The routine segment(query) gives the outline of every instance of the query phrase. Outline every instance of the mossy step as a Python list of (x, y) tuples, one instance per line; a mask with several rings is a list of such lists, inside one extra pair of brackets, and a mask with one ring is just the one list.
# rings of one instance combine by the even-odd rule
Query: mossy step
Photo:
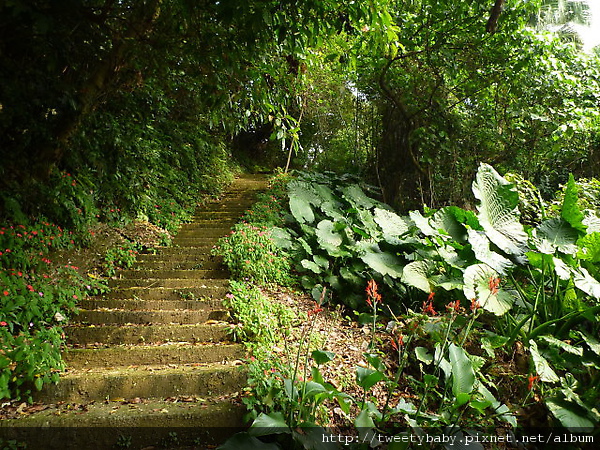
[(139, 365), (155, 365), (209, 363), (238, 360), (243, 358), (245, 354), (243, 346), (239, 344), (173, 344), (151, 346), (147, 345), (129, 346), (114, 346), (105, 348), (83, 349), (68, 349), (62, 354), (67, 367), (75, 369), (80, 369), (104, 367), (125, 367)]
[(52, 401), (79, 402), (101, 401), (108, 399), (158, 398), (188, 396), (214, 396), (231, 394), (240, 391), (246, 383), (246, 374), (244, 368), (240, 365), (224, 364), (211, 364), (202, 366), (157, 367), (139, 368), (126, 368), (97, 371), (75, 371), (62, 374), (59, 383), (46, 386), (40, 392), (36, 393), (34, 400), (44, 402)]
[(184, 324), (204, 323), (209, 320), (221, 321), (225, 321), (229, 319), (229, 311), (222, 309), (184, 310), (173, 310), (141, 311), (117, 309), (113, 310), (81, 310), (74, 320), (81, 323), (100, 324)]
[(99, 343), (103, 344), (130, 345), (147, 343), (174, 342), (204, 343), (223, 342), (229, 340), (226, 324), (221, 322), (217, 324), (182, 324), (174, 325), (170, 324), (148, 325), (127, 325), (78, 326), (72, 325), (64, 328), (68, 344), (85, 346)]
[(167, 278), (151, 279), (141, 277), (143, 278), (130, 278), (110, 279), (108, 285), (112, 288), (163, 288), (186, 289), (195, 289), (212, 287), (214, 281), (221, 281), (222, 285), (226, 285), (227, 279), (225, 278)]
[(153, 261), (139, 261), (134, 270), (149, 270), (153, 271), (162, 270), (224, 270), (223, 262), (209, 257), (200, 258), (196, 258), (186, 261), (178, 258), (174, 255), (167, 257), (161, 255), (161, 259), (157, 259)]
[(216, 269), (160, 269), (156, 270), (140, 268), (141, 269), (136, 269), (124, 270), (120, 273), (121, 279), (196, 279), (219, 278), (228, 278), (228, 272), (222, 268)]
[[(229, 290), (227, 280), (201, 280), (205, 283), (194, 283), (200, 285), (194, 286), (186, 286), (183, 284), (189, 284), (190, 280), (169, 280), (169, 284), (174, 284), (179, 283), (180, 285), (174, 287), (170, 286), (166, 287), (153, 285), (149, 287), (124, 287), (116, 288), (103, 295), (103, 299), (124, 299), (147, 300), (158, 300), (173, 301), (191, 297), (205, 299), (223, 299)], [(220, 281), (220, 285), (215, 283)]]
[[(113, 309), (138, 310), (185, 310), (208, 309), (216, 309), (222, 306), (222, 297), (215, 299), (208, 298), (204, 299), (195, 297), (195, 294), (185, 294), (178, 291), (177, 299), (169, 300), (149, 300), (129, 298), (116, 298), (112, 299), (94, 298), (80, 300), (77, 306), (81, 309), (86, 310), (100, 309), (104, 308)], [(188, 298), (184, 300), (184, 295)]]
[(206, 448), (223, 442), (237, 431), (243, 429), (243, 416), (246, 409), (240, 404), (231, 400), (216, 398), (198, 402), (144, 401), (138, 404), (130, 402), (98, 402), (86, 405), (60, 405), (17, 419), (0, 420), (0, 437), (7, 441), (12, 440), (26, 444), (28, 449), (61, 450), (105, 450), (119, 448), (172, 448), (187, 444), (199, 448)]
[(171, 262), (173, 261), (185, 263), (200, 263), (210, 261), (221, 262), (222, 258), (218, 256), (214, 256), (209, 253), (201, 253), (183, 254), (176, 252), (171, 252), (168, 254), (161, 252), (162, 253), (150, 254), (145, 254), (139, 255), (136, 261), (137, 266), (141, 266), (147, 263), (164, 262)]
[(187, 247), (176, 246), (160, 248), (156, 253), (152, 254), (144, 254), (140, 256), (153, 255), (159, 256), (162, 255), (170, 256), (171, 255), (178, 255), (182, 257), (192, 256), (197, 255), (202, 256), (210, 254), (217, 240), (213, 239), (208, 239), (205, 243)]

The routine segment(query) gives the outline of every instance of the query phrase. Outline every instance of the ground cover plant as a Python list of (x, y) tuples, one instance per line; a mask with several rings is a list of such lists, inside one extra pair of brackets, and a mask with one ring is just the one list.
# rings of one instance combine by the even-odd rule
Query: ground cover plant
[[(284, 430), (306, 447), (308, 441), (296, 435), (298, 428), (328, 424), (315, 414), (321, 401), (337, 401), (338, 405), (354, 412), (354, 424), (364, 436), (375, 430), (394, 431), (394, 426), (410, 427), (414, 434), (425, 425), (464, 439), (478, 427), (556, 426), (575, 432), (593, 432), (600, 420), (597, 401), (600, 364), (598, 315), (600, 311), (596, 240), (600, 231), (597, 211), (579, 197), (579, 186), (571, 176), (554, 207), (545, 208), (531, 225), (521, 223), (519, 191), (489, 165), (481, 164), (472, 186), (478, 203), (476, 212), (450, 207), (402, 216), (366, 194), (356, 180), (331, 174), (302, 174), (288, 184), (289, 204), (286, 227), (272, 227), (270, 236), (293, 261), (303, 286), (313, 293), (316, 314), (327, 300), (344, 303), (372, 330), (371, 336), (386, 335), (373, 339), (364, 354), (364, 365), (357, 368), (356, 383), (364, 389), (363, 396), (345, 396), (320, 376), (319, 366), (334, 358), (333, 354), (298, 352), (304, 372), (278, 371), (282, 383), (277, 400), (263, 388), (261, 395), (268, 399), (260, 412), (260, 400), (254, 399), (254, 423), (245, 439), (251, 442), (275, 429)], [(382, 404), (373, 400), (369, 391), (381, 383), (390, 394)], [(304, 404), (298, 398), (310, 399), (312, 415), (303, 415)], [(382, 358), (395, 353), (393, 363)], [(531, 416), (541, 413), (542, 418), (532, 422)]]

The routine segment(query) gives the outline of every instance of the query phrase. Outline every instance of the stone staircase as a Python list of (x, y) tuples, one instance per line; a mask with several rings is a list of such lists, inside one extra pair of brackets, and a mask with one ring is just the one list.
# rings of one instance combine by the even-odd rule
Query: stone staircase
[[(153, 254), (140, 255), (136, 269), (122, 271), (119, 278), (111, 281), (111, 292), (101, 297), (81, 301), (77, 322), (67, 327), (68, 348), (64, 355), (67, 368), (59, 384), (50, 386), (39, 392), (36, 401), (59, 406), (19, 419), (2, 421), (0, 428), (12, 427), (13, 438), (34, 444), (26, 448), (55, 448), (115, 448), (120, 445), (130, 448), (142, 448), (162, 442), (168, 449), (191, 438), (198, 449), (225, 439), (241, 427), (244, 410), (237, 397), (246, 380), (241, 360), (245, 355), (244, 346), (230, 342), (226, 330), (230, 314), (221, 303), (228, 290), (227, 272), (210, 252), (218, 238), (228, 233), (244, 211), (253, 203), (256, 193), (266, 187), (265, 178), (244, 177), (237, 179), (223, 198), (198, 211), (191, 223), (183, 225), (170, 247)], [(170, 446), (165, 443), (165, 439), (172, 441)]]

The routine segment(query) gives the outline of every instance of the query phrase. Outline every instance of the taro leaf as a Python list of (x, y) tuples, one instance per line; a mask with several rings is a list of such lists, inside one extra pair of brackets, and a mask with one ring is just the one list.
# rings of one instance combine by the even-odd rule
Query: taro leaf
[(518, 194), (513, 185), (498, 174), (491, 166), (481, 163), (472, 189), (475, 196), (480, 202), (478, 206), (478, 218), (489, 239), (506, 253), (521, 260), (526, 250), (527, 235), (519, 219), (518, 205), (519, 201)]
[(400, 398), (400, 399), (396, 405), (392, 410), (393, 413), (401, 412), (407, 414), (412, 414), (416, 413), (417, 409), (411, 402), (407, 402), (404, 398)]
[(311, 255), (313, 254), (313, 250), (312, 249), (305, 239), (301, 237), (300, 236), (297, 240), (300, 244), (306, 253)]
[(336, 257), (339, 256), (343, 256), (347, 254), (347, 252), (341, 250), (340, 247), (343, 241), (342, 235), (335, 231), (335, 227), (334, 223), (328, 220), (322, 220), (317, 226), (316, 233), (317, 239), (321, 247), (327, 251), (329, 255)]
[(321, 384), (314, 381), (308, 381), (304, 383), (302, 391), (304, 398), (314, 397), (319, 394), (327, 393), (327, 389)]
[(584, 210), (584, 218), (582, 221), (583, 225), (586, 226), (586, 232), (589, 233), (600, 232), (600, 218), (597, 212), (592, 210)]
[(320, 365), (333, 360), (335, 358), (336, 354), (333, 352), (317, 350), (314, 350), (311, 354), (312, 357), (317, 365)]
[(584, 333), (580, 331), (576, 332), (581, 336), (590, 349), (591, 350), (597, 355), (600, 356), (600, 342), (596, 339), (591, 336)]
[(356, 272), (347, 267), (344, 267), (340, 268), (340, 274), (343, 279), (347, 281), (356, 286), (361, 285), (364, 283), (364, 279), (356, 274)]
[(558, 218), (554, 218), (543, 222), (538, 228), (534, 230), (534, 240), (539, 252), (546, 254), (554, 254), (556, 248), (563, 253), (571, 255), (577, 253), (577, 247), (576, 243), (579, 235), (578, 231), (572, 227), (569, 223), (562, 219)]
[(328, 186), (319, 183), (315, 183), (311, 185), (317, 195), (321, 198), (323, 203), (327, 202), (333, 204), (337, 204), (339, 208), (339, 202), (333, 192)]
[(584, 215), (580, 210), (578, 204), (578, 188), (576, 183), (572, 174), (570, 174), (565, 190), (564, 199), (561, 208), (561, 217), (566, 221), (574, 228), (582, 233), (586, 233), (586, 227), (583, 223)]
[[(472, 392), (475, 382), (475, 374), (472, 363), (464, 349), (460, 348), (451, 342), (448, 349), (449, 358), (452, 369), (452, 387), (453, 393), (457, 398), (459, 394), (469, 394)], [(462, 404), (467, 403), (463, 401)]]
[(436, 266), (432, 261), (414, 261), (408, 264), (404, 268), (401, 282), (419, 289), (427, 293), (430, 293), (432, 289), (432, 284), (430, 277), (432, 270)]
[(311, 205), (318, 206), (323, 202), (309, 183), (298, 180), (294, 180), (288, 184), (289, 202), (290, 210), (295, 219), (300, 223), (312, 223), (315, 218)]
[(281, 412), (275, 412), (268, 415), (264, 413), (259, 414), (252, 424), (249, 430), (249, 433), (254, 436), (264, 436), (272, 434), (285, 433), (289, 433), (290, 429), (287, 424)]
[(499, 414), (501, 419), (508, 423), (514, 427), (516, 427), (517, 423), (515, 415), (511, 413), (509, 408), (505, 405), (500, 403), (487, 388), (483, 383), (478, 383), (477, 388), (478, 392), (483, 396), (485, 400), (489, 401), (496, 414)]
[(465, 297), (469, 300), (476, 299), (482, 308), (497, 315), (501, 315), (507, 312), (511, 307), (515, 299), (514, 293), (505, 289), (493, 286), (493, 282), (499, 277), (498, 273), (485, 264), (476, 264), (468, 267), (464, 273), (464, 285), (463, 290)]
[(403, 270), (400, 259), (396, 256), (387, 252), (381, 252), (367, 251), (361, 256), (361, 260), (373, 270), (382, 275), (388, 275), (393, 278), (398, 278), (402, 276)]
[(468, 231), (468, 240), (477, 259), (486, 264), (500, 274), (505, 274), (509, 268), (513, 267), (513, 263), (508, 259), (490, 249), (490, 241), (484, 232), (470, 229)]
[(428, 351), (425, 347), (416, 347), (415, 350), (415, 354), (418, 360), (425, 363), (425, 364), (429, 364), (433, 362), (434, 358), (433, 357)]
[(410, 221), (406, 218), (404, 218), (391, 211), (379, 208), (375, 208), (374, 213), (374, 220), (381, 229), (385, 241), (391, 244), (399, 244), (403, 242), (399, 237), (410, 231)]
[(375, 204), (374, 200), (368, 197), (358, 185), (354, 184), (342, 188), (342, 195), (354, 208), (359, 209), (368, 209), (372, 208)]
[(573, 271), (573, 280), (576, 287), (587, 294), (597, 299), (600, 299), (600, 282), (593, 278), (585, 268), (580, 268)]
[(466, 229), (456, 218), (454, 214), (447, 208), (443, 208), (435, 213), (430, 221), (431, 227), (437, 230), (438, 234), (447, 235), (449, 236), (457, 242), (465, 244), (467, 236)]
[(431, 226), (428, 218), (422, 216), (420, 212), (416, 210), (408, 212), (410, 218), (424, 235), (429, 236), (433, 236), (439, 233), (433, 228)]
[(538, 350), (537, 345), (534, 340), (529, 340), (529, 348), (532, 358), (536, 372), (542, 381), (550, 383), (555, 383), (559, 381), (559, 377), (557, 375), (551, 367), (546, 359), (540, 354)]
[(555, 257), (552, 257), (552, 261), (554, 266), (554, 269), (559, 278), (563, 280), (569, 280), (571, 277), (571, 270), (563, 260)]
[(322, 272), (321, 267), (318, 266), (315, 262), (305, 259), (300, 262), (301, 266), (315, 273), (315, 274), (319, 274)]
[(329, 217), (336, 221), (343, 220), (344, 217), (341, 211), (339, 203), (325, 202), (321, 206), (321, 210)]
[(594, 423), (586, 417), (576, 412), (567, 406), (576, 406), (568, 403), (557, 398), (548, 398), (545, 403), (552, 415), (557, 418), (564, 427), (575, 432), (582, 432), (586, 430), (593, 431)]
[(242, 449), (247, 450), (281, 450), (281, 447), (277, 444), (264, 442), (246, 432), (241, 432), (232, 436), (224, 443), (217, 448), (220, 450), (238, 450)]
[(384, 373), (371, 369), (363, 367), (357, 367), (356, 372), (357, 384), (365, 390), (368, 391), (377, 383), (385, 378)]
[[(332, 436), (325, 429), (310, 423), (302, 423), (292, 433), (295, 442), (301, 445), (298, 447), (308, 450), (335, 450), (339, 448), (334, 439), (325, 439), (326, 436)], [(242, 450), (246, 449), (238, 449)]]
[(281, 249), (290, 249), (293, 247), (293, 243), (292, 236), (288, 230), (282, 228), (276, 227), (271, 227), (269, 235), (277, 247)]
[(600, 262), (600, 232), (593, 232), (583, 237), (578, 241), (579, 249), (577, 255), (580, 259), (589, 261), (593, 263), (597, 263)]
[(373, 216), (370, 211), (361, 209), (360, 208), (357, 212), (360, 223), (359, 222), (359, 227), (367, 234), (362, 236), (368, 239), (377, 236), (379, 232), (377, 225), (373, 218)]
[(329, 267), (329, 260), (326, 258), (320, 255), (313, 255), (313, 259), (316, 264), (325, 269), (328, 269)]
[(559, 348), (565, 352), (581, 356), (583, 355), (583, 349), (580, 347), (575, 347), (571, 345), (552, 336), (543, 335), (543, 336), (538, 337), (547, 342), (551, 346)]

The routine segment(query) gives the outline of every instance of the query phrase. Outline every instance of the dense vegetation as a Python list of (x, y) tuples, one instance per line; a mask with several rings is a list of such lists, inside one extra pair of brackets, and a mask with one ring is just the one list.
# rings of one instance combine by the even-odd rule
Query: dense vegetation
[[(594, 179), (600, 159), (600, 52), (586, 53), (566, 22), (585, 18), (585, 1), (505, 0), (470, 2), (422, 0), (307, 1), (67, 0), (59, 2), (12, 0), (0, 7), (0, 397), (20, 398), (58, 377), (63, 324), (76, 310), (77, 299), (104, 288), (72, 267), (52, 265), (51, 252), (85, 246), (98, 222), (121, 226), (133, 220), (147, 221), (173, 232), (189, 216), (201, 194), (217, 194), (238, 170), (317, 169), (291, 178), (283, 174), (275, 187), (220, 246), (234, 275), (261, 283), (293, 284), (295, 279), (321, 303), (326, 298), (378, 320), (381, 297), (398, 323), (416, 324), (410, 335), (392, 336), (399, 357), (394, 377), (374, 352), (357, 378), (365, 390), (382, 381), (393, 391), (404, 374), (422, 402), (378, 409), (364, 398), (358, 405), (357, 425), (371, 429), (401, 415), (410, 425), (472, 423), (477, 419), (515, 423), (515, 418), (495, 395), (493, 373), (485, 371), (497, 356), (523, 344), (531, 357), (530, 377), (551, 416), (568, 428), (598, 424), (598, 380), (598, 181)], [(289, 425), (316, 421), (317, 404), (326, 399), (350, 400), (326, 384), (315, 367), (313, 384), (294, 390), (296, 372), (289, 372), (279, 406), (253, 406), (261, 421), (285, 410)], [(255, 324), (274, 313), (289, 322), (285, 312), (269, 310), (256, 291), (242, 283), (232, 287), (232, 307), (243, 308), (242, 297), (268, 312), (248, 320)], [(106, 272), (131, 263), (135, 245), (109, 251)], [(314, 394), (309, 415), (290, 412), (302, 404), (297, 392)], [(325, 352), (312, 355), (317, 367), (333, 357)], [(236, 330), (245, 337), (254, 335), (268, 330)], [(405, 369), (414, 363), (424, 368), (420, 375)], [(483, 354), (472, 353), (474, 340), (482, 343)], [(560, 33), (543, 31), (554, 22)], [(363, 300), (369, 282), (369, 304)]]

